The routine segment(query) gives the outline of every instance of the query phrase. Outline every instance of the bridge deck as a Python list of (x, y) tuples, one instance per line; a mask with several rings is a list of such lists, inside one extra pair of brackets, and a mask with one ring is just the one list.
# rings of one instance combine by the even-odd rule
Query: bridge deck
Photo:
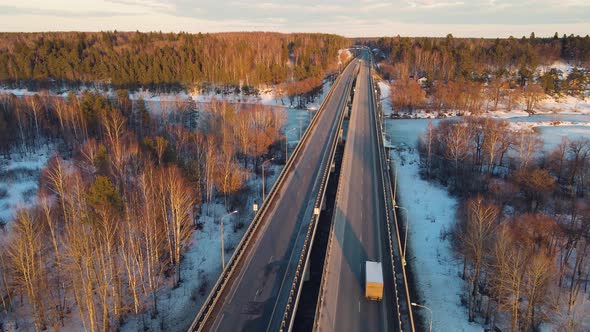
[(315, 125), (309, 128), (310, 132), (307, 140), (301, 147), (276, 192), (276, 198), (268, 202), (269, 206), (247, 246), (241, 259), (237, 261), (226, 287), (219, 293), (207, 319), (201, 326), (204, 331), (277, 331), (280, 327), (294, 277), (294, 273), (303, 245), (303, 240), (310, 222), (321, 179), (330, 151), (331, 142), (337, 137), (337, 123), (348, 95), (346, 88), (351, 80), (356, 66), (352, 64), (346, 68), (338, 82), (334, 85), (332, 93), (326, 101)]
[[(392, 331), (396, 329), (394, 285), (387, 235), (383, 184), (381, 180), (381, 169), (379, 157), (379, 147), (376, 126), (375, 107), (373, 99), (368, 57), (364, 56), (357, 80), (351, 116), (349, 124), (333, 220), (333, 226), (323, 283), (324, 287), (320, 291), (319, 317), (316, 317), (318, 331)], [(366, 260), (383, 262), (384, 296), (382, 301), (370, 301), (365, 298), (365, 264)]]

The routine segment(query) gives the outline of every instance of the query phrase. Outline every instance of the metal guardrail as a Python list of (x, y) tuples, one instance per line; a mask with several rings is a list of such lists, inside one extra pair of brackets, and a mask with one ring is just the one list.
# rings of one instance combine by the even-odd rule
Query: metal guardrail
[[(383, 165), (382, 150), (382, 142), (380, 130), (380, 123), (375, 114), (374, 113), (377, 138), (379, 147), (378, 148), (379, 153), (378, 154), (380, 169), (381, 169), (380, 176), (382, 184), (383, 194), (386, 208), (385, 209), (386, 222), (388, 238), (388, 243), (394, 282), (395, 302), (396, 313), (398, 318), (398, 323), (399, 331), (403, 331), (403, 326), (401, 312), (400, 310), (398, 284), (396, 270), (395, 257), (391, 227), (390, 212), (388, 204), (387, 192), (385, 184)], [(371, 78), (371, 88), (372, 102), (375, 101), (373, 90), (374, 86)]]
[[(302, 275), (308, 267), (311, 250), (311, 246), (316, 233), (319, 215), (314, 213), (312, 216), (297, 267), (296, 274), (292, 286), (288, 303), (283, 318), (280, 331), (283, 332), (288, 326), (288, 331), (292, 331), (295, 315), (302, 289), (303, 281)], [(335, 130), (334, 130), (329, 154), (325, 155), (323, 159), (327, 156), (328, 160), (321, 163), (324, 167), (322, 178), (314, 206), (314, 210), (319, 208), (323, 205), (331, 168), (331, 164), (334, 158), (338, 142), (338, 137), (344, 118), (344, 109), (350, 97), (351, 82), (356, 75), (353, 74), (347, 83), (345, 90), (345, 99), (340, 102), (345, 104), (339, 106), (340, 112)]]
[[(397, 217), (394, 207), (392, 191), (388, 165), (384, 165), (384, 159), (387, 160), (386, 156), (386, 152), (383, 141), (382, 122), (374, 111), (373, 113), (375, 120), (379, 149), (379, 157), (381, 169), (381, 177), (383, 188), (386, 208), (385, 210), (386, 214), (388, 238), (394, 281), (394, 287), (396, 299), (396, 307), (398, 318), (399, 330), (403, 331), (404, 326), (401, 313), (399, 301), (399, 295), (397, 277), (395, 270), (395, 259), (392, 232), (391, 228), (390, 211), (393, 216), (393, 223), (395, 227), (396, 237), (400, 254), (402, 253), (400, 235)], [(409, 291), (404, 264), (399, 264), (402, 270), (403, 282), (405, 289), (406, 300), (408, 308), (408, 314), (409, 322), (405, 325), (408, 325), (408, 329), (413, 332), (415, 331)], [(373, 106), (376, 107), (376, 98), (374, 92), (375, 87), (372, 76), (370, 74), (371, 91)]]
[[(241, 240), (238, 244), (235, 250), (222, 273), (189, 328), (189, 331), (202, 331), (203, 323), (211, 316), (211, 310), (217, 302), (219, 296), (227, 285), (227, 281), (232, 275), (241, 257), (243, 256), (244, 250), (249, 244), (253, 236), (258, 229), (260, 221), (267, 211), (272, 202), (275, 200), (278, 190), (282, 185), (294, 162), (299, 156), (301, 149), (305, 145), (317, 123), (320, 116), (323, 112), (334, 91), (342, 78), (342, 74), (340, 74), (324, 99), (320, 107), (313, 117), (309, 125), (301, 139), (273, 185), (266, 200), (262, 202), (261, 207), (248, 227)], [(350, 61), (342, 72), (343, 74), (354, 61)]]

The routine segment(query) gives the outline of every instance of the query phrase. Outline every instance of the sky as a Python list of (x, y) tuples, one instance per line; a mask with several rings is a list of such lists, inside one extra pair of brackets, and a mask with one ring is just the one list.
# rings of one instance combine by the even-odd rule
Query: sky
[(87, 31), (116, 30), (120, 31), (205, 32), (249, 31), (308, 32), (333, 33), (349, 37), (404, 36), (445, 36), (450, 32), (456, 37), (515, 37), (528, 36), (534, 31), (537, 37), (568, 34), (583, 35), (590, 34), (590, 0), (388, 0), (261, 0), (18, 0), (0, 0), (0, 31), (10, 32), (61, 31)]

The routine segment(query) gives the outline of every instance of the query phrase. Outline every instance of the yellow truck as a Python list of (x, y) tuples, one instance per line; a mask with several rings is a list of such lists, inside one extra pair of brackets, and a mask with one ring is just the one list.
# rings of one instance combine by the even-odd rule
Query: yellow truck
[(366, 290), (365, 294), (367, 299), (380, 301), (383, 297), (383, 281), (382, 264), (379, 262), (366, 261)]

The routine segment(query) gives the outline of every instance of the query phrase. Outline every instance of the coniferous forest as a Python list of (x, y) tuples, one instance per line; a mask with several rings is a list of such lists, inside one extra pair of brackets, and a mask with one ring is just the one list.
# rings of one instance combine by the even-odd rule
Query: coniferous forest
[(415, 76), (425, 76), (432, 80), (456, 80), (462, 78), (468, 80), (482, 80), (488, 75), (501, 74), (511, 70), (518, 70), (522, 74), (525, 81), (533, 75), (536, 68), (540, 65), (550, 64), (560, 60), (570, 63), (575, 66), (588, 68), (590, 61), (590, 36), (584, 36), (564, 35), (560, 37), (557, 32), (552, 38), (546, 38), (536, 37), (533, 32), (529, 37), (497, 39), (454, 38), (451, 33), (445, 38), (384, 37), (375, 39), (360, 39), (356, 41), (381, 50), (382, 68), (386, 77), (403, 78), (403, 74)]
[(0, 82), (7, 84), (21, 83), (31, 87), (51, 83), (66, 83), (71, 86), (83, 83), (103, 83), (125, 88), (146, 87), (176, 87), (205, 82), (217, 84), (236, 84), (241, 83), (251, 86), (322, 77), (337, 55), (338, 50), (350, 44), (346, 38), (327, 34), (288, 34), (256, 32), (252, 33), (223, 33), (213, 34), (114, 32), (107, 31), (96, 33), (70, 32), (66, 33), (0, 33)]

